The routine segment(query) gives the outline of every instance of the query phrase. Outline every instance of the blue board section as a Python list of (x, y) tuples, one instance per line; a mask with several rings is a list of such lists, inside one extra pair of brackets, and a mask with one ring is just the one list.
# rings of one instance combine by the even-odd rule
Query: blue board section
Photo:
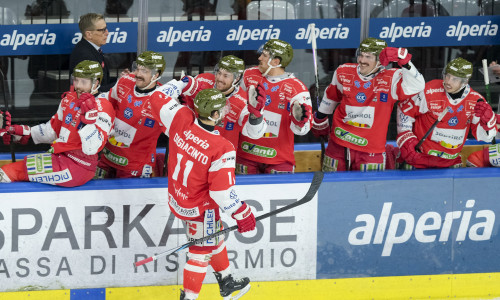
[(106, 289), (104, 288), (98, 288), (94, 289), (72, 289), (71, 292), (70, 300), (105, 300), (106, 298)]
[(393, 171), (367, 174), (353, 173), (327, 174), (319, 191), (318, 230), (318, 253), (317, 278), (336, 278), (410, 275), (497, 272), (500, 268), (500, 260), (496, 252), (500, 245), (499, 226), (495, 216), (500, 213), (497, 194), (491, 189), (500, 184), (500, 169), (451, 169), (449, 170)]

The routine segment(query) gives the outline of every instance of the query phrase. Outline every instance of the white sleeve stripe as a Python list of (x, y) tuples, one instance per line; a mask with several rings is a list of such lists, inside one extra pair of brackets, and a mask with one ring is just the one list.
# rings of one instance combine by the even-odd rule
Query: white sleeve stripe
[(216, 172), (224, 168), (235, 168), (235, 165), (236, 153), (234, 150), (228, 152), (223, 155), (218, 159), (212, 162), (210, 168), (209, 167), (209, 172)]
[(162, 124), (166, 127), (165, 131), (167, 135), (169, 135), (169, 131), (174, 117), (175, 115), (183, 106), (176, 101), (175, 100), (171, 100), (164, 105), (163, 105), (161, 109), (160, 110), (160, 119)]
[(40, 124), (35, 126), (31, 128), (31, 137), (35, 144), (46, 143), (51, 143), (58, 138), (56, 133), (51, 126), (50, 121), (46, 123)]

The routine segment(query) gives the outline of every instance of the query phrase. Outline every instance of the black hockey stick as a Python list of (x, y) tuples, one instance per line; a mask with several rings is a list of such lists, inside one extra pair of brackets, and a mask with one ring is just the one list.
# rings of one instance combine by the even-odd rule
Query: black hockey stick
[[(320, 93), (319, 86), (319, 77), (317, 61), (317, 48), (315, 30), (315, 25), (316, 24), (312, 23), (310, 24), (312, 39), (312, 47), (313, 61), (315, 76), (316, 99), (315, 104), (315, 111), (317, 112), (319, 109), (320, 102), (321, 102), (319, 98)], [(320, 164), (320, 168), (322, 168), (323, 161), (325, 152), (325, 142), (323, 137), (320, 137), (321, 149)]]
[(444, 112), (441, 112), (436, 120), (425, 134), (420, 140), (415, 147), (415, 150), (418, 151), (421, 146), (426, 139), (434, 129), (437, 125), (444, 117), (448, 112), (450, 110), (449, 107), (447, 107), (442, 111)]
[[(315, 172), (312, 181), (308, 190), (305, 196), (299, 200), (293, 203), (275, 210), (256, 217), (256, 221), (258, 221), (288, 210), (308, 202), (312, 199), (317, 192), (322, 182), (324, 174), (323, 172)], [(199, 239), (194, 240), (183, 245), (175, 248), (170, 249), (134, 263), (134, 266), (137, 267), (158, 259), (160, 257), (169, 255), (178, 252), (191, 246), (205, 241), (226, 233), (228, 233), (239, 228), (235, 224), (234, 226), (227, 228), (223, 230), (204, 237)]]
[[(2, 87), (4, 100), (5, 112), (7, 112), (9, 108), (8, 103), (8, 101), (6, 89), (6, 80), (5, 75), (1, 69), (1, 65), (0, 68), (0, 74), (2, 77)], [(12, 162), (16, 162), (14, 144), (12, 140), (9, 146), (11, 154), (11, 160)]]

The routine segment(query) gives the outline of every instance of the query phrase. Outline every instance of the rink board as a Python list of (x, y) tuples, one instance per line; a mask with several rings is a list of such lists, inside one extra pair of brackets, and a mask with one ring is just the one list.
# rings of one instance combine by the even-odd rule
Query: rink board
[[(244, 299), (291, 299), (295, 298), (338, 299), (445, 298), (490, 299), (500, 296), (499, 228), (496, 216), (500, 210), (495, 189), (500, 183), (500, 169), (461, 169), (456, 170), (390, 171), (382, 173), (347, 173), (327, 174), (316, 198), (310, 203), (261, 222), (256, 233), (246, 236), (231, 234), (226, 241), (235, 274), (252, 278), (252, 290)], [(184, 243), (184, 228), (168, 212), (165, 201), (166, 183), (165, 178), (97, 181), (72, 189), (53, 187), (30, 183), (16, 183), (0, 186), (0, 275), (3, 291), (20, 291), (30, 289), (50, 289), (46, 291), (2, 293), (0, 299), (43, 299), (149, 299), (161, 296), (167, 299), (177, 299), (182, 277), (183, 255), (170, 257), (145, 269), (134, 270), (131, 263), (140, 255), (150, 255)], [(302, 197), (308, 189), (312, 173), (237, 177), (237, 189), (241, 199), (248, 201), (259, 215)], [(209, 271), (200, 299), (217, 299), (218, 290)], [(223, 219), (231, 227), (232, 219)]]

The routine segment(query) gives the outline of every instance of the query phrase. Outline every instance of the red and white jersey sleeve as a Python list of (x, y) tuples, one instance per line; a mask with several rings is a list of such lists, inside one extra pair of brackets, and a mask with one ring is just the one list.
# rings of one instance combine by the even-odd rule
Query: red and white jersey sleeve
[(350, 63), (338, 67), (330, 84), (325, 92), (319, 111), (326, 114), (331, 114), (336, 106), (338, 106), (334, 113), (330, 138), (340, 145), (352, 149), (368, 153), (384, 153), (388, 127), (393, 107), (395, 102), (409, 97), (404, 91), (402, 85), (403, 73), (401, 69), (383, 69), (373, 77), (366, 77), (359, 74), (358, 69), (358, 64)]
[(261, 82), (262, 82), (263, 78), (262, 74), (259, 69), (258, 66), (254, 66), (256, 67), (249, 68), (244, 71), (243, 78), (240, 83), (240, 86), (243, 90), (248, 92), (248, 89), (251, 85), (256, 86)]
[(233, 145), (216, 131), (209, 132), (200, 126), (192, 111), (171, 98), (159, 92), (155, 92), (152, 97), (153, 103), (152, 111), (161, 121), (165, 126), (166, 132), (169, 137), (169, 153), (168, 176), (169, 205), (173, 213), (181, 219), (191, 219), (202, 215), (206, 209), (212, 209), (220, 207), (229, 214), (238, 208), (241, 204), (233, 189), (235, 181), (235, 153)]
[(307, 110), (311, 110), (311, 101), (309, 92), (306, 86), (298, 79), (290, 73), (286, 73), (281, 76), (269, 76), (263, 77), (257, 67), (245, 70), (243, 81), (244, 81), (246, 86), (252, 85), (256, 85), (260, 82), (264, 88), (266, 93), (266, 105), (263, 113), (265, 121), (268, 124), (262, 137), (256, 140), (246, 136), (240, 136), (240, 142), (238, 146), (238, 156), (254, 161), (257, 161), (268, 164), (275, 164), (286, 163), (295, 164), (294, 151), (294, 134), (305, 134), (309, 129), (310, 124), (306, 124), (306, 128), (302, 130), (298, 128), (292, 123), (290, 111), (292, 103), (295, 101), (305, 104)]
[(214, 88), (215, 84), (215, 75), (211, 73), (203, 73), (198, 75), (194, 78), (197, 84), (197, 88), (195, 92), (191, 96), (181, 95), (181, 99), (184, 105), (188, 106), (190, 109), (194, 110), (194, 99), (198, 93), (200, 91), (209, 88)]
[(456, 158), (463, 147), (470, 129), (472, 133), (478, 140), (488, 141), (488, 135), (482, 127), (478, 125), (478, 118), (474, 116), (474, 109), (477, 99), (484, 99), (481, 95), (467, 86), (461, 98), (453, 99), (448, 95), (444, 89), (442, 80), (432, 80), (426, 84), (425, 90), (416, 95), (411, 98), (399, 103), (397, 120), (398, 128), (398, 133), (411, 130), (419, 140), (423, 137), (444, 110), (448, 111), (442, 120), (437, 125), (427, 139), (423, 142), (422, 146), (423, 152), (429, 154), (449, 159)]

